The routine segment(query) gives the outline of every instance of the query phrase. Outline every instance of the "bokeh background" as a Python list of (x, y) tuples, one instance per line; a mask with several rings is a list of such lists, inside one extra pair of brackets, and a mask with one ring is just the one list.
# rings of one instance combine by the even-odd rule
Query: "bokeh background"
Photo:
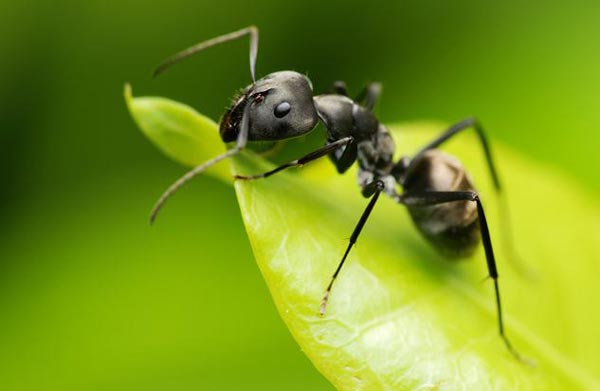
[(470, 114), (479, 115), (495, 142), (502, 142), (577, 179), (593, 195), (599, 192), (600, 70), (600, 3), (596, 1), (421, 1), (205, 1), (173, 0), (166, 2), (123, 0), (111, 5), (105, 1), (0, 1), (0, 266), (0, 390), (331, 390), (329, 384), (303, 355), (279, 319), (252, 256), (232, 189), (210, 178), (199, 178), (173, 199), (155, 227), (148, 227), (147, 214), (155, 198), (184, 170), (161, 155), (138, 131), (126, 112), (122, 97), (123, 82), (132, 81), (135, 94), (168, 96), (188, 103), (217, 120), (234, 91), (248, 83), (247, 40), (228, 44), (187, 61), (153, 81), (150, 72), (162, 58), (196, 42), (255, 23), (261, 29), (258, 74), (286, 68), (308, 73), (318, 92), (324, 92), (334, 80), (345, 79), (354, 93), (370, 79), (384, 83), (384, 95), (376, 111), (384, 122), (418, 119), (456, 121)]

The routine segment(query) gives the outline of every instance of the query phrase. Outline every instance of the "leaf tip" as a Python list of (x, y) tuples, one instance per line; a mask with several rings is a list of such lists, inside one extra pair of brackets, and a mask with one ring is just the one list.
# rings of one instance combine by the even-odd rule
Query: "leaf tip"
[(133, 103), (132, 88), (130, 82), (125, 82), (124, 85), (123, 93), (127, 109), (133, 117)]
[(128, 81), (124, 84), (124, 88), (123, 92), (125, 100), (128, 106), (130, 106), (130, 103), (132, 99), (132, 90), (131, 85)]

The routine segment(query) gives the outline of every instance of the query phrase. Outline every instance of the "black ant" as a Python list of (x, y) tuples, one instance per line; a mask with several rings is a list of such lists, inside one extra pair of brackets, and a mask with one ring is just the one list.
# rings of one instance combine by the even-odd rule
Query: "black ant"
[(179, 61), (207, 48), (250, 35), (250, 69), (252, 81), (222, 117), (220, 123), (220, 135), (224, 143), (235, 142), (235, 146), (218, 156), (190, 170), (165, 191), (153, 208), (150, 220), (153, 221), (166, 200), (184, 184), (207, 168), (242, 151), (249, 141), (277, 141), (305, 135), (313, 130), (320, 120), (326, 128), (327, 142), (325, 146), (267, 172), (250, 176), (235, 175), (237, 180), (251, 180), (268, 177), (290, 167), (300, 166), (327, 155), (342, 175), (357, 161), (359, 165), (358, 180), (363, 197), (370, 199), (353, 232), (343, 256), (326, 289), (320, 308), (320, 315), (324, 314), (333, 285), (352, 247), (356, 242), (382, 191), (397, 202), (406, 206), (415, 224), (427, 240), (443, 253), (457, 257), (464, 257), (472, 254), (481, 239), (484, 248), (489, 274), (494, 283), (499, 333), (510, 353), (519, 360), (524, 360), (512, 345), (505, 332), (498, 281), (498, 273), (487, 222), (482, 203), (464, 168), (457, 159), (436, 149), (444, 142), (464, 130), (473, 128), (478, 135), (496, 191), (500, 191), (501, 186), (488, 143), (481, 124), (474, 118), (468, 118), (450, 127), (412, 157), (404, 157), (394, 162), (395, 144), (386, 127), (379, 122), (372, 112), (381, 90), (379, 83), (369, 83), (356, 99), (349, 99), (344, 82), (334, 82), (333, 93), (313, 96), (311, 82), (305, 75), (292, 71), (278, 71), (256, 80), (255, 69), (258, 45), (258, 30), (254, 25), (199, 43), (169, 58), (156, 69), (155, 76)]

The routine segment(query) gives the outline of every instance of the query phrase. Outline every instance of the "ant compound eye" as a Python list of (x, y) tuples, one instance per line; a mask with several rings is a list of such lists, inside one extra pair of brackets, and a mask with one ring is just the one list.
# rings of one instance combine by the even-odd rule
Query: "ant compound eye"
[(274, 110), (274, 114), (277, 118), (281, 118), (285, 116), (290, 112), (291, 108), (291, 107), (290, 103), (286, 102), (282, 102), (276, 106)]
[(255, 103), (259, 103), (263, 102), (264, 98), (264, 95), (260, 93), (258, 93), (254, 95), (254, 101)]

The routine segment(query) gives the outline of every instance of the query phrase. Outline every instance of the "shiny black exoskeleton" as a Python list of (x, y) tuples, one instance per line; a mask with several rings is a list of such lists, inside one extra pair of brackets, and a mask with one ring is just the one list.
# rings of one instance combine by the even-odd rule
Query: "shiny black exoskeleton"
[(490, 277), (493, 279), (500, 334), (510, 352), (517, 358), (522, 358), (512, 346), (504, 331), (496, 263), (484, 210), (480, 199), (464, 168), (457, 159), (440, 151), (436, 148), (464, 129), (473, 128), (479, 137), (495, 187), (500, 191), (500, 183), (494, 166), (490, 149), (481, 126), (477, 120), (468, 118), (449, 128), (415, 155), (394, 161), (395, 144), (386, 127), (379, 122), (372, 111), (381, 89), (378, 83), (370, 83), (356, 99), (349, 98), (344, 83), (334, 83), (333, 93), (313, 96), (312, 84), (306, 76), (293, 71), (274, 72), (260, 79), (255, 79), (255, 66), (258, 44), (258, 30), (253, 26), (200, 43), (173, 56), (158, 67), (157, 74), (184, 58), (212, 46), (250, 35), (250, 67), (252, 80), (220, 120), (220, 134), (223, 142), (236, 142), (228, 151), (194, 168), (178, 180), (163, 194), (152, 211), (152, 221), (167, 198), (190, 179), (210, 166), (241, 151), (249, 141), (277, 141), (302, 136), (313, 130), (320, 121), (324, 125), (327, 135), (325, 146), (265, 173), (249, 176), (236, 175), (237, 180), (250, 180), (268, 177), (289, 167), (300, 166), (318, 158), (329, 156), (340, 174), (345, 172), (358, 161), (358, 180), (363, 196), (370, 199), (355, 228), (342, 258), (332, 277), (321, 302), (320, 313), (324, 314), (333, 284), (382, 192), (406, 206), (416, 226), (428, 241), (445, 254), (460, 257), (470, 255), (479, 243), (483, 244)]

